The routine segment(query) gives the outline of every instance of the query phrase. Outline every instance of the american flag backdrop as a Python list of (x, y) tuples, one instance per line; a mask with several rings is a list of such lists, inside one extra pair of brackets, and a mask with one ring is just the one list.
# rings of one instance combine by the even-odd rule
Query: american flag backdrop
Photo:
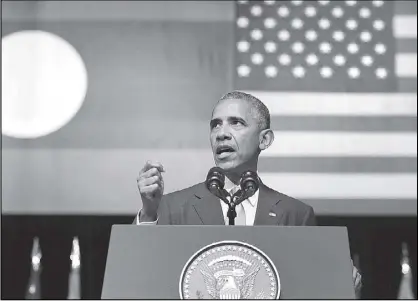
[(169, 193), (204, 180), (207, 172), (214, 165), (209, 142), (209, 121), (213, 106), (224, 93), (233, 90), (249, 91), (266, 103), (272, 115), (272, 126), (276, 136), (274, 144), (260, 157), (259, 172), (264, 182), (273, 188), (313, 205), (317, 214), (417, 215), (416, 171), (416, 122), (417, 118), (416, 87), (416, 1), (81, 1), (3, 1), (2, 6), (2, 37), (24, 30), (42, 30), (63, 38), (77, 50), (84, 62), (88, 78), (87, 94), (79, 111), (66, 125), (51, 134), (34, 139), (19, 139), (2, 135), (2, 213), (32, 214), (133, 214), (141, 207), (135, 179), (146, 160), (157, 160), (165, 165), (165, 192)]
[(332, 211), (346, 201), (351, 203), (345, 207), (346, 214), (353, 210), (357, 213), (385, 212), (389, 209), (393, 214), (406, 209), (416, 213), (417, 125), (416, 79), (417, 69), (416, 36), (416, 12), (409, 10), (412, 4), (390, 1), (237, 1), (236, 9), (235, 88), (254, 94), (266, 103), (272, 113), (272, 126), (277, 140), (262, 156), (260, 168), (266, 183), (278, 190), (283, 190), (308, 201), (313, 205), (327, 204), (319, 207)]

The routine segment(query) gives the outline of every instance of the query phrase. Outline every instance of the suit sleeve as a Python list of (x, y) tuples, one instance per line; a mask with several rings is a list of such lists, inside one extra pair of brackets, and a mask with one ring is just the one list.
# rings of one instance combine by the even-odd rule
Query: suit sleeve
[(140, 219), (141, 209), (136, 216), (133, 222), (133, 224), (140, 225), (155, 225), (157, 224), (159, 219), (158, 220), (158, 215), (157, 218), (155, 221), (147, 222), (140, 222)]
[(317, 226), (316, 219), (316, 217), (314, 211), (312, 207), (309, 207), (309, 208), (306, 213), (304, 217), (302, 222), (302, 226)]
[(172, 224), (171, 219), (170, 209), (167, 203), (167, 198), (163, 197), (160, 203), (157, 214), (157, 220), (153, 222), (139, 222), (139, 218), (141, 211), (138, 212), (134, 219), (132, 224), (135, 225), (167, 225)]

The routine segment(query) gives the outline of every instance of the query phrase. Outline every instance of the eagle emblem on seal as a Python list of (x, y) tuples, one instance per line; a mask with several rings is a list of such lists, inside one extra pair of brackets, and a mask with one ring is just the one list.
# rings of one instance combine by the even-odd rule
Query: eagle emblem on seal
[(253, 246), (240, 242), (227, 242), (223, 241), (207, 246), (192, 256), (184, 268), (180, 280), (180, 295), (181, 299), (278, 299), (280, 292), (280, 282), (277, 270), (271, 260), (262, 252)]

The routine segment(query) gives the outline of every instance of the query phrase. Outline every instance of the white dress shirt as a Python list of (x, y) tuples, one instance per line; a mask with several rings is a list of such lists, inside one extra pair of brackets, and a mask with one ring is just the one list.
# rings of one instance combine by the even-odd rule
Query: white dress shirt
[[(244, 207), (246, 218), (246, 226), (250, 226), (254, 225), (255, 218), (258, 202), (259, 190), (257, 190), (254, 195), (249, 198), (245, 200), (241, 203)], [(228, 209), (228, 205), (223, 202), (225, 201), (219, 200), (221, 205), (224, 218), (225, 225), (229, 225), (229, 220), (227, 216)], [(224, 190), (231, 191), (236, 185), (232, 182), (225, 176), (225, 183)], [(158, 216), (156, 221), (150, 222), (139, 222), (139, 211), (136, 218), (136, 225), (156, 225), (158, 220)]]
[[(257, 190), (254, 195), (249, 198), (245, 200), (241, 203), (243, 205), (245, 213), (246, 219), (246, 226), (250, 226), (254, 225), (254, 222), (257, 208), (258, 200), (259, 190)], [(226, 225), (230, 224), (229, 223), (229, 219), (227, 216), (228, 209), (228, 205), (226, 204), (221, 200), (220, 201), (223, 213), (225, 224)], [(229, 192), (237, 186), (226, 177), (225, 178), (225, 187), (224, 185), (225, 190)]]

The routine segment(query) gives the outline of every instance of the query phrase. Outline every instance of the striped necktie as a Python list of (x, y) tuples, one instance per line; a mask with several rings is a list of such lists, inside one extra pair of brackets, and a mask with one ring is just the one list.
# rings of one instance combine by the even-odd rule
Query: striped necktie
[[(246, 225), (246, 217), (245, 210), (243, 204), (243, 203), (245, 200), (238, 205), (235, 208), (237, 215), (235, 219), (235, 225)], [(231, 198), (233, 194), (240, 189), (239, 186), (236, 186), (232, 189), (231, 188), (230, 192)]]

